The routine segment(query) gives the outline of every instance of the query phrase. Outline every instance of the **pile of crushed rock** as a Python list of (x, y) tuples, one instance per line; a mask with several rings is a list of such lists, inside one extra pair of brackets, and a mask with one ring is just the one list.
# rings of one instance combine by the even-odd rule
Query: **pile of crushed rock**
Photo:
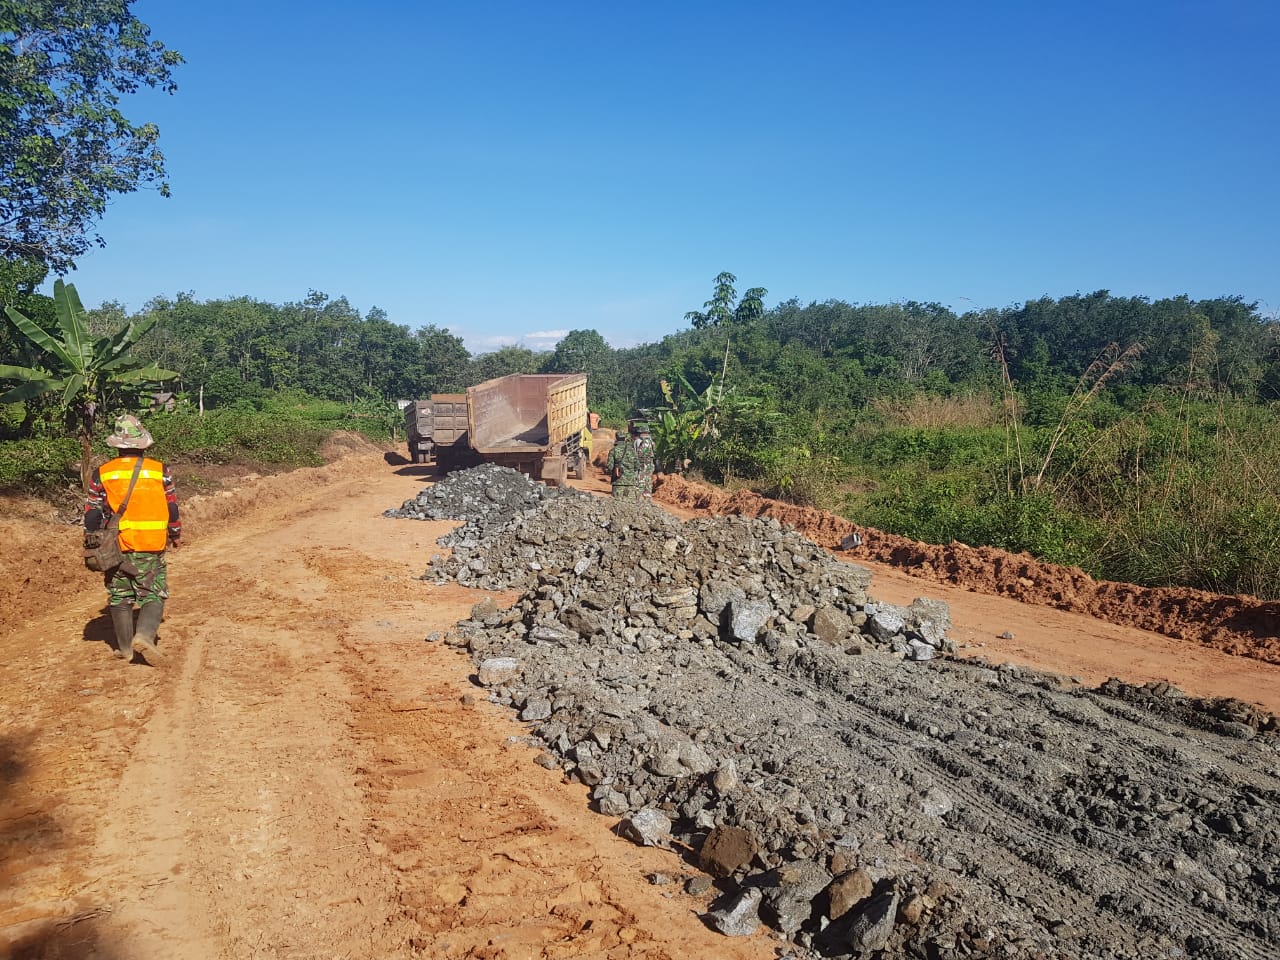
[(512, 706), (545, 750), (539, 761), (589, 785), (593, 804), (635, 842), (672, 847), (702, 868), (686, 880), (692, 892), (718, 888), (708, 922), (729, 936), (752, 933), (762, 921), (792, 942), (797, 956), (1270, 959), (1280, 931), (1275, 902), (1280, 890), (1280, 755), (1273, 720), (1183, 696), (1168, 685), (1084, 687), (1062, 678), (951, 657), (946, 605), (927, 599), (899, 608), (868, 599), (869, 572), (841, 562), (775, 521), (711, 517), (682, 523), (652, 507), (547, 490), (506, 469), (485, 467), (452, 475), (433, 490), (467, 522), (449, 557), (435, 556), (423, 578), (524, 593), (508, 611), (483, 600), (445, 641), (468, 648), (492, 700)]
[(415, 497), (404, 502), (400, 508), (384, 511), (384, 516), (420, 520), (464, 520), (463, 525), (441, 540), (443, 546), (473, 548), (492, 532), (506, 526), (514, 517), (537, 509), (549, 499), (576, 493), (565, 488), (552, 488), (531, 481), (512, 469), (487, 463), (452, 474), (444, 481), (425, 488)]

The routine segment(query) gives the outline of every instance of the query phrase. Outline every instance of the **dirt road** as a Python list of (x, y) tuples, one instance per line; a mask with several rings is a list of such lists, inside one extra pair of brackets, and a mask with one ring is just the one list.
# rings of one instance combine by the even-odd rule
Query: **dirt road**
[[(462, 617), (483, 594), (414, 580), (448, 525), (387, 520), (379, 515), (419, 490), (425, 471), (387, 466), (379, 453), (364, 452), (319, 469), (257, 480), (232, 493), (186, 503), (188, 545), (171, 559), (173, 598), (161, 637), (163, 665), (126, 667), (111, 657), (101, 586), (77, 566), (78, 531), (29, 507), (0, 526), (10, 601), (0, 618), (5, 638), (0, 674), (5, 694), (0, 719), (0, 955), (22, 958), (423, 957), (768, 957), (778, 944), (764, 936), (734, 941), (712, 933), (697, 919), (704, 902), (647, 876), (689, 873), (680, 859), (616, 839), (607, 819), (588, 812), (584, 789), (537, 765), (518, 725), (471, 686), (465, 656), (422, 638)], [(938, 594), (952, 602), (956, 638), (973, 652), (1099, 678), (1168, 679), (1192, 693), (1239, 696), (1276, 710), (1279, 667), (1000, 598), (956, 594), (881, 571), (885, 599)], [(1007, 648), (994, 648), (996, 627), (1015, 633)]]
[(586, 810), (585, 791), (533, 763), (534, 751), (517, 741), (525, 730), (472, 693), (465, 656), (422, 640), (465, 615), (479, 594), (414, 581), (447, 525), (386, 521), (379, 514), (419, 490), (421, 482), (368, 453), (324, 468), (256, 481), (238, 494), (187, 504), (188, 545), (171, 558), (172, 599), (162, 634), (163, 666), (127, 666), (111, 658), (101, 584), (56, 556), (75, 557), (79, 531), (36, 519), (6, 522), (6, 541), (30, 562), (5, 624), (0, 767), (4, 772), (0, 849), (0, 955), (18, 958), (473, 957), (772, 957), (769, 940), (727, 942), (697, 920), (702, 901), (645, 880), (653, 872), (681, 873), (678, 859), (613, 838), (608, 821)]

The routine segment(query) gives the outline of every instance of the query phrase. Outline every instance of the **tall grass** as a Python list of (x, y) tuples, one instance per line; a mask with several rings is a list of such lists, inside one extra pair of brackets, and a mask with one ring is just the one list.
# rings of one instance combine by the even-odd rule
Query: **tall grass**
[(1048, 561), (1079, 566), (1097, 577), (1149, 585), (1187, 586), (1223, 593), (1247, 593), (1269, 599), (1280, 598), (1280, 404), (1265, 406), (1224, 395), (1183, 390), (1151, 394), (1139, 409), (1124, 410), (1090, 385), (1073, 397), (1061, 394), (1055, 416), (1018, 424), (1015, 444), (1012, 428), (973, 425), (928, 427), (862, 421), (828, 446), (838, 454), (838, 463), (779, 458), (761, 492), (837, 511), (856, 521), (927, 542), (959, 541), (1031, 553)]
[(1097, 434), (1055, 481), (1057, 496), (1097, 515), (1108, 533), (1098, 549), (1100, 566), (1112, 578), (1144, 584), (1180, 584), (1218, 592), (1248, 593), (1268, 598), (1280, 597), (1280, 418), (1277, 406), (1265, 407), (1224, 396), (1212, 401), (1194, 401), (1182, 396), (1157, 397), (1140, 412)]
[(879, 398), (871, 401), (869, 407), (886, 426), (892, 426), (932, 430), (947, 429), (982, 428), (996, 426), (1003, 422), (999, 402), (984, 394), (968, 394), (944, 397), (925, 394), (916, 394), (907, 397)]

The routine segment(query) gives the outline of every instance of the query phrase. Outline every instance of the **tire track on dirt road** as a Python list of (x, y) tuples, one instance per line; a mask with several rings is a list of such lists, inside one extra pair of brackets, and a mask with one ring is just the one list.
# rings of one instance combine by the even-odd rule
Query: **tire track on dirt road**
[[(767, 939), (726, 944), (697, 920), (694, 900), (656, 896), (644, 873), (678, 868), (669, 854), (639, 850), (614, 837), (559, 774), (533, 764), (533, 752), (506, 742), (528, 732), (502, 714), (460, 705), (470, 688), (463, 659), (421, 638), (463, 616), (479, 594), (438, 590), (415, 579), (444, 529), (387, 522), (379, 514), (419, 490), (421, 478), (392, 472), (378, 453), (256, 481), (233, 493), (184, 502), (188, 541), (171, 559), (172, 594), (160, 637), (163, 665), (129, 667), (111, 658), (100, 622), (92, 643), (80, 642), (86, 611), (101, 606), (100, 586), (61, 587), (60, 601), (12, 638), (19, 653), (0, 663), (7, 696), (0, 743), (9, 746), (4, 797), (23, 816), (11, 831), (0, 821), (7, 900), (0, 898), (0, 932), (14, 957), (97, 956), (100, 960), (257, 957), (460, 957), (469, 950), (495, 955), (516, 942), (528, 956), (665, 958), (714, 954), (740, 960), (773, 955)], [(453, 875), (467, 902), (440, 902), (438, 881)], [(466, 790), (437, 798), (443, 770)], [(63, 528), (71, 556), (78, 556), (76, 530)]]
[[(1195, 877), (1188, 862), (1181, 878), (1168, 865), (1186, 860), (1177, 833), (1155, 834), (1144, 840), (1083, 816), (1065, 813), (1052, 802), (1067, 781), (1066, 772), (1080, 765), (1065, 755), (1077, 749), (1075, 740), (1049, 736), (1035, 739), (1041, 751), (1030, 766), (1022, 765), (1022, 746), (1015, 737), (975, 735), (969, 704), (927, 698), (930, 673), (897, 669), (873, 674), (875, 682), (849, 683), (820, 656), (807, 676), (826, 697), (805, 751), (824, 754), (835, 769), (857, 769), (857, 760), (841, 761), (841, 747), (815, 748), (814, 738), (837, 740), (856, 757), (872, 756), (921, 795), (939, 786), (957, 813), (937, 819), (935, 829), (948, 837), (937, 846), (953, 855), (962, 851), (990, 879), (1019, 873), (998, 866), (1012, 857), (1038, 878), (1028, 885), (1082, 930), (1108, 915), (1117, 942), (1137, 928), (1146, 916), (1157, 914), (1170, 929), (1210, 936), (1234, 957), (1270, 960), (1274, 948), (1255, 920), (1269, 899), (1264, 891), (1244, 880), (1228, 893), (1202, 899), (1172, 892)], [(1144, 716), (1121, 720), (1117, 715), (1110, 730), (1097, 728), (1106, 768), (1124, 770), (1141, 780), (1148, 752), (1141, 745), (1142, 734), (1178, 739), (1176, 727)], [(742, 667), (735, 701), (778, 699), (780, 715), (797, 715), (812, 704), (812, 694), (801, 687), (785, 690), (753, 678), (753, 654), (730, 649), (727, 656)], [(1023, 695), (1008, 711), (1024, 726), (1034, 726), (1045, 708), (1027, 703), (1086, 696), (1037, 688), (1033, 682), (1004, 679)], [(1238, 787), (1219, 762), (1189, 784), (1193, 793), (1213, 797)], [(1236, 771), (1251, 785), (1277, 796), (1278, 777), (1250, 767)], [(1229, 756), (1221, 736), (1205, 733), (1217, 746), (1205, 754), (1223, 759)], [(907, 816), (905, 805), (892, 805), (884, 811), (887, 824)], [(941, 664), (932, 669), (972, 674), (971, 666)], [(1048, 767), (1058, 754), (1064, 754), (1060, 775)], [(990, 746), (977, 753), (964, 745)], [(1012, 699), (1014, 689), (998, 691)], [(1247, 893), (1251, 903), (1236, 902)], [(991, 893), (1000, 886), (988, 880)], [(1019, 766), (1030, 775), (1017, 776)], [(1247, 863), (1248, 847), (1240, 848)]]

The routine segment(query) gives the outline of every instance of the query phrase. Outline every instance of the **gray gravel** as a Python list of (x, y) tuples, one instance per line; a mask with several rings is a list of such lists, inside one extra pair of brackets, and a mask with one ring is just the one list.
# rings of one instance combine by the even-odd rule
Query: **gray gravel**
[(467, 520), (449, 539), (451, 555), (434, 557), (423, 579), (524, 592), (510, 611), (484, 601), (444, 641), (468, 648), (491, 699), (511, 707), (566, 775), (589, 785), (593, 804), (635, 842), (691, 848), (721, 892), (706, 921), (729, 936), (748, 933), (761, 921), (791, 939), (794, 956), (1080, 958), (1191, 958), (1275, 960), (1280, 939), (1280, 743), (1274, 719), (1236, 701), (1198, 701), (1165, 684), (1131, 685), (1112, 680), (1095, 689), (1016, 667), (953, 659), (946, 604), (925, 598), (903, 608), (869, 599), (870, 576), (772, 521), (720, 517), (681, 522), (653, 508), (546, 489), (509, 470), (483, 467), (454, 474), (393, 514), (436, 516), (409, 504), (442, 504), (440, 516)]

